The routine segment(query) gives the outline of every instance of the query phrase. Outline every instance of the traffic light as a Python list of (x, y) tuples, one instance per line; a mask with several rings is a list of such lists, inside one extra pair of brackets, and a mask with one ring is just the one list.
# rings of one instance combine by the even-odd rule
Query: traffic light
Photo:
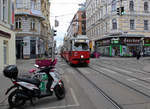
[(125, 13), (124, 7), (121, 7), (117, 8), (117, 15), (124, 15)]
[(55, 33), (52, 35), (56, 36), (56, 34), (57, 30), (52, 31)]
[(120, 7), (121, 9), (121, 15), (124, 15), (125, 13), (124, 7)]
[(117, 15), (120, 15), (120, 8), (117, 8)]

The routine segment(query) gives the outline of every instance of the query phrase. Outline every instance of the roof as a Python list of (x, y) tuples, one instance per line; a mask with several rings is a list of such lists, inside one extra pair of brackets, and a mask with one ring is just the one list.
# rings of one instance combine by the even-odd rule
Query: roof
[(85, 35), (77, 35), (79, 36), (70, 38), (70, 40), (73, 40), (80, 39), (78, 40), (83, 39), (89, 40), (89, 38)]
[(129, 37), (127, 38), (131, 37), (133, 38), (134, 37), (140, 37), (138, 38), (142, 37), (146, 37), (144, 35), (140, 34), (121, 34), (115, 35), (117, 34), (114, 34), (110, 35), (106, 35), (103, 37), (99, 39), (94, 40), (96, 41), (105, 39), (114, 38), (118, 38), (125, 37)]

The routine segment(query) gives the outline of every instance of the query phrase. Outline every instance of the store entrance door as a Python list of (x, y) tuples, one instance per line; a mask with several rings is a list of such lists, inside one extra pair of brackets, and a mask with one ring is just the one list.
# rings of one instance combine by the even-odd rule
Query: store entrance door
[(16, 58), (19, 59), (23, 59), (23, 45), (22, 44), (23, 40), (16, 40)]
[(36, 58), (36, 40), (30, 40), (30, 58)]
[(112, 46), (112, 56), (120, 56), (120, 46)]

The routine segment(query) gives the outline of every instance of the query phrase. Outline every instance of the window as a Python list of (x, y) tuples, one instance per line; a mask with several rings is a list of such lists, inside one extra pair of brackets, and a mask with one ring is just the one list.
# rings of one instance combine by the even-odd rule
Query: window
[(108, 28), (107, 25), (107, 21), (105, 24), (106, 28), (106, 33)]
[(6, 21), (7, 9), (7, 0), (3, 0), (3, 21)]
[(144, 11), (148, 11), (148, 2), (144, 2)]
[(113, 0), (112, 3), (112, 11), (116, 11), (116, 0)]
[(23, 4), (24, 5), (22, 0), (16, 0), (16, 8), (23, 8)]
[(31, 0), (31, 9), (33, 9), (34, 10), (36, 6), (35, 7), (35, 3), (36, 5), (35, 0)]
[(118, 20), (114, 19), (112, 21), (112, 28), (113, 30), (117, 29), (117, 21)]
[(3, 47), (4, 53), (3, 51), (4, 55), (3, 53), (4, 59), (4, 65), (8, 64), (8, 41), (5, 41), (4, 39), (3, 43)]
[[(1, 19), (1, 7), (0, 8), (0, 21)], [(1, 5), (2, 7), (1, 0), (0, 1), (0, 7)]]
[(21, 18), (17, 18), (16, 21), (16, 29), (21, 29)]
[(35, 30), (35, 20), (33, 18), (31, 21), (31, 30)]
[(132, 1), (130, 1), (129, 5), (129, 9), (130, 11), (134, 11), (134, 2)]
[(135, 27), (133, 26), (135, 26), (134, 21), (135, 20), (130, 20), (130, 29), (133, 30), (134, 30)]
[(148, 20), (144, 20), (144, 30), (148, 30)]
[(84, 11), (82, 14), (82, 18), (86, 18), (86, 13)]
[(73, 51), (88, 51), (89, 49), (88, 44), (84, 42), (83, 43), (75, 42), (73, 47)]

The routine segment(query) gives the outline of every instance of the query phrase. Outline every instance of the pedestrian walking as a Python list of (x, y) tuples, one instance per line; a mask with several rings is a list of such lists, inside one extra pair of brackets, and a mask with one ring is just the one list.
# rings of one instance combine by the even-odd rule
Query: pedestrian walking
[(136, 54), (137, 61), (138, 60), (139, 60), (141, 56), (141, 54), (139, 50)]

